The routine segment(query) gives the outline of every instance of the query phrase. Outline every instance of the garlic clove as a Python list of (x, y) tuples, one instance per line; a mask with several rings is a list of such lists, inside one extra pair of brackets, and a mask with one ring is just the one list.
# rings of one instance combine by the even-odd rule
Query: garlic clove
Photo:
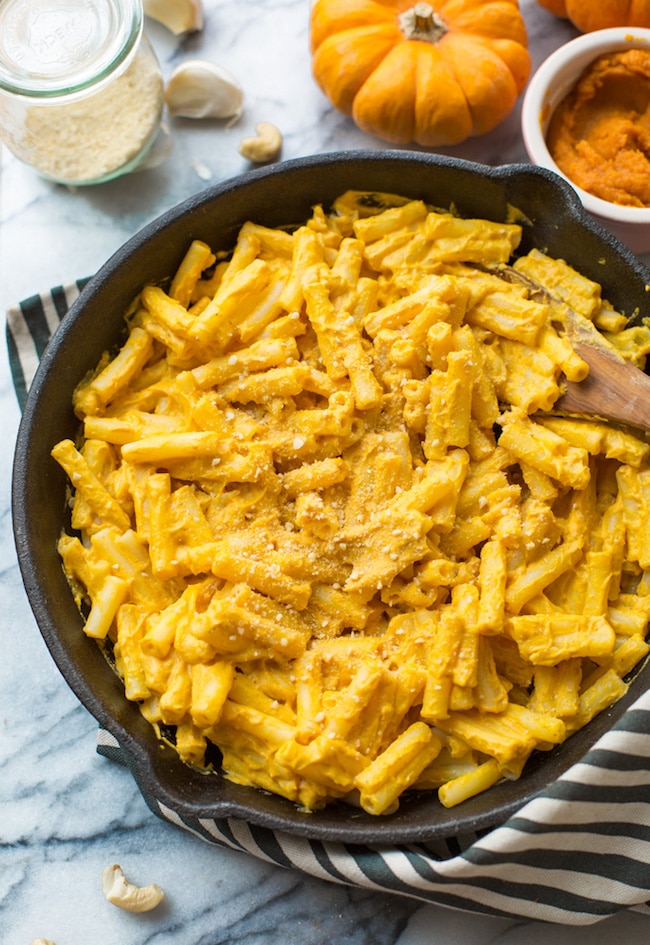
[(143, 7), (145, 15), (167, 27), (175, 35), (201, 30), (204, 23), (204, 13), (202, 0), (144, 0)]
[(225, 69), (210, 62), (196, 59), (183, 62), (172, 72), (165, 89), (165, 101), (170, 115), (197, 119), (210, 118), (231, 118), (235, 120), (241, 115), (243, 103), (243, 90), (234, 76)]

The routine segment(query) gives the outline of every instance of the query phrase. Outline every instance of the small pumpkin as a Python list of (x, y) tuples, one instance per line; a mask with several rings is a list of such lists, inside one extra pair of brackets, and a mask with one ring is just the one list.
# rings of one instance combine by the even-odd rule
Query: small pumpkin
[(311, 13), (310, 30), (313, 75), (332, 105), (352, 118), (361, 129), (397, 145), (414, 142), (425, 147), (457, 144), (469, 137), (489, 132), (510, 114), (531, 72), (525, 24), (515, 0), (433, 0), (427, 4), (410, 0), (315, 0)]
[(562, 18), (568, 18), (566, 3), (566, 0), (537, 0), (539, 5), (556, 16)]
[(624, 26), (650, 28), (650, 0), (593, 0), (536, 0), (541, 6), (557, 16), (568, 19), (579, 30), (584, 33), (602, 29)]

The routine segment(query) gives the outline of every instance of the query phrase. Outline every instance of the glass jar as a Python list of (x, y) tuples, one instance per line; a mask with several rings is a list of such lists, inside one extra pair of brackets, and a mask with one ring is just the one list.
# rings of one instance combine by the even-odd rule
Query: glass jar
[(45, 0), (0, 0), (0, 137), (12, 153), (50, 180), (70, 185), (102, 183), (141, 165), (158, 135), (163, 107), (163, 80), (156, 56), (143, 33), (143, 8), (140, 0)]

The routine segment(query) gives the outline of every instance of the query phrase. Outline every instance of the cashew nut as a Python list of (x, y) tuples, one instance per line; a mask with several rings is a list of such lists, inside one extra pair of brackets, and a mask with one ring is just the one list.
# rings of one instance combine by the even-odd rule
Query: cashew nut
[(203, 0), (144, 0), (143, 6), (145, 15), (167, 27), (173, 34), (179, 35), (189, 32), (202, 30), (204, 21)]
[(239, 152), (244, 158), (256, 163), (264, 163), (276, 159), (282, 147), (282, 134), (272, 123), (262, 122), (256, 125), (257, 136), (244, 138), (240, 143)]
[(49, 940), (42, 938), (33, 939), (30, 945), (55, 945), (55, 943)]
[(146, 912), (155, 908), (164, 899), (164, 890), (154, 883), (144, 887), (138, 887), (128, 882), (120, 866), (115, 864), (104, 869), (102, 873), (102, 886), (105, 897), (111, 903), (126, 911), (137, 913)]

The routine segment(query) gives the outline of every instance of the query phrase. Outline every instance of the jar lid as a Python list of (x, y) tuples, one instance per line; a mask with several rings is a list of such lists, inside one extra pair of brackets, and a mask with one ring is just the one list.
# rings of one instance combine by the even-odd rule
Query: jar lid
[(0, 0), (0, 88), (16, 94), (41, 98), (73, 94), (95, 86), (110, 75), (124, 62), (128, 60), (142, 33), (143, 15), (141, 0), (59, 0), (55, 5), (49, 0)]

